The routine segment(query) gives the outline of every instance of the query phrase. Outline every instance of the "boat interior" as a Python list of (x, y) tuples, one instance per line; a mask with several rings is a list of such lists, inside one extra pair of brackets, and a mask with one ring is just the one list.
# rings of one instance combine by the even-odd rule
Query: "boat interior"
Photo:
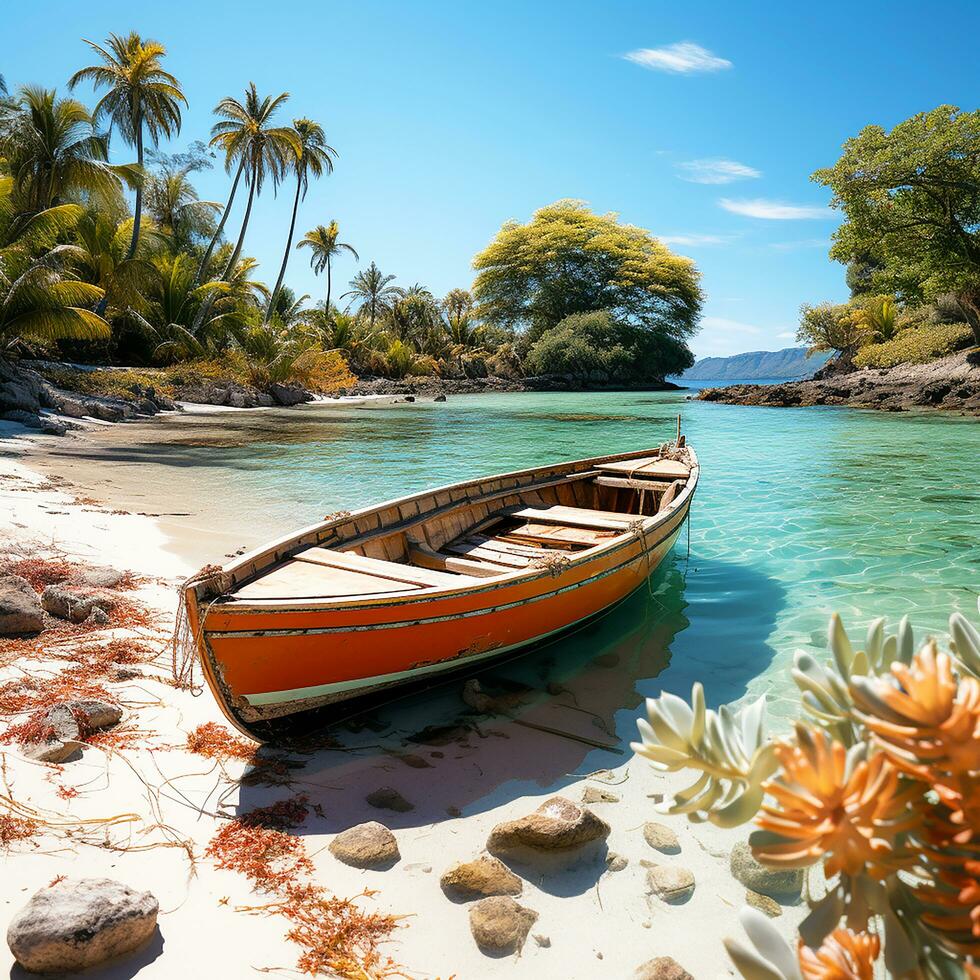
[(691, 475), (690, 457), (679, 458), (648, 456), (598, 463), (592, 468), (528, 486), (511, 486), (494, 493), (475, 491), (441, 507), (434, 494), (431, 508), (417, 500), (416, 519), (406, 519), (402, 507), (387, 521), (383, 512), (369, 531), (354, 523), (338, 526), (336, 535), (313, 544), (299, 538), (276, 562), (259, 567), (225, 596), (245, 602), (311, 599), (341, 601), (457, 589), (557, 565), (632, 533), (639, 518), (649, 518), (670, 509)]

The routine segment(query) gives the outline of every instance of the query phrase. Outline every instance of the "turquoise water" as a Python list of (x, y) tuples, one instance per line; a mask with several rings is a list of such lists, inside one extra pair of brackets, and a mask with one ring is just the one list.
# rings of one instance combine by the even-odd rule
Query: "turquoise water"
[(638, 596), (584, 636), (558, 642), (541, 661), (575, 672), (595, 669), (594, 657), (614, 649), (622, 670), (605, 666), (591, 680), (615, 700), (617, 732), (629, 737), (639, 697), (668, 689), (686, 695), (693, 680), (702, 680), (715, 704), (768, 691), (776, 713), (788, 718), (796, 711), (788, 668), (796, 648), (823, 650), (827, 616), (839, 610), (852, 634), (860, 634), (876, 614), (894, 624), (906, 613), (920, 632), (944, 632), (949, 612), (956, 608), (975, 619), (980, 575), (980, 426), (972, 419), (834, 409), (767, 409), (687, 401), (684, 391), (655, 393), (498, 394), (384, 407), (308, 407), (291, 411), (199, 417), (112, 428), (95, 454), (115, 459), (114, 477), (125, 472), (174, 510), (237, 529), (247, 545), (337, 511), (464, 478), (560, 460), (652, 446), (672, 438), (679, 412), (684, 432), (702, 460), (701, 483), (691, 511), (689, 557), (685, 534), (646, 594)]

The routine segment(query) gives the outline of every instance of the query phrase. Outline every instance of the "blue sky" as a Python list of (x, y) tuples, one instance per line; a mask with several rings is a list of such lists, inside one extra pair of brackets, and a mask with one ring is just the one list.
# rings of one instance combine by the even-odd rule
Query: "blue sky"
[[(283, 122), (302, 114), (319, 120), (340, 154), (335, 174), (312, 187), (299, 213), (300, 231), (335, 218), (365, 264), (372, 259), (406, 286), (421, 281), (439, 294), (472, 281), (471, 260), (508, 217), (526, 220), (537, 207), (571, 196), (650, 230), (699, 263), (707, 298), (702, 331), (691, 345), (698, 356), (791, 346), (800, 302), (846, 299), (843, 269), (826, 256), (836, 217), (826, 207), (828, 193), (807, 179), (814, 168), (834, 163), (842, 141), (870, 122), (888, 127), (913, 113), (947, 102), (974, 109), (980, 80), (975, 54), (980, 5), (965, 2), (936, 4), (823, 2), (819, 5), (715, 2), (415, 2), (219, 3), (172, 0), (165, 4), (49, 0), (8, 10), (2, 72), (11, 86), (29, 82), (64, 88), (68, 75), (90, 59), (82, 40), (135, 29), (168, 45), (168, 67), (182, 80), (190, 105), (175, 151), (209, 135), (214, 104), (254, 80), (262, 92), (291, 92)], [(269, 279), (275, 275), (289, 223), (290, 191), (261, 198), (246, 244)], [(294, 252), (286, 281), (319, 299), (323, 289), (303, 252)], [(224, 201), (230, 183), (220, 166), (197, 177), (202, 198)], [(335, 283), (347, 283), (357, 264), (345, 258), (336, 265)]]

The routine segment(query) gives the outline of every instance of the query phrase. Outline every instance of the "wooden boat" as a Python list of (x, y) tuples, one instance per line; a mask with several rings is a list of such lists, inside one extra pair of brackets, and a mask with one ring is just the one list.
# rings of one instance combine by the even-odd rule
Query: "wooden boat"
[(490, 662), (575, 627), (604, 612), (642, 586), (674, 544), (688, 513), (700, 472), (695, 452), (679, 438), (679, 445), (551, 465), (454, 484), (349, 513), (344, 511), (219, 567), (210, 566), (184, 586), (187, 623), (208, 684), (230, 722), (260, 740), (269, 733), (268, 722), (329, 705), (326, 715), (349, 716), (350, 701)]

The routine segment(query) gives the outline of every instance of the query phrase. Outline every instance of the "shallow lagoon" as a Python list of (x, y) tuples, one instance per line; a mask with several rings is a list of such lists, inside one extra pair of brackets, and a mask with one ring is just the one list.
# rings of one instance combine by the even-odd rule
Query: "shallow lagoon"
[(715, 704), (768, 691), (776, 713), (791, 718), (795, 712), (789, 668), (795, 648), (823, 649), (827, 617), (836, 609), (856, 637), (877, 614), (894, 624), (907, 613), (919, 632), (942, 632), (954, 607), (975, 618), (980, 572), (980, 426), (972, 419), (931, 414), (895, 414), (843, 409), (774, 409), (727, 406), (687, 400), (687, 392), (523, 393), (452, 397), (446, 402), (390, 405), (312, 405), (292, 410), (194, 416), (112, 427), (85, 441), (59, 444), (43, 465), (111, 504), (158, 514), (195, 567), (238, 546), (255, 544), (329, 513), (477, 475), (658, 444), (673, 436), (679, 412), (685, 434), (700, 456), (703, 472), (690, 523), (690, 554), (686, 532), (646, 593), (638, 595), (584, 635), (565, 638), (512, 669), (534, 686), (553, 670), (575, 673), (582, 690), (592, 690), (604, 726), (629, 739), (639, 698), (666, 688), (686, 696), (693, 681), (701, 679)]

